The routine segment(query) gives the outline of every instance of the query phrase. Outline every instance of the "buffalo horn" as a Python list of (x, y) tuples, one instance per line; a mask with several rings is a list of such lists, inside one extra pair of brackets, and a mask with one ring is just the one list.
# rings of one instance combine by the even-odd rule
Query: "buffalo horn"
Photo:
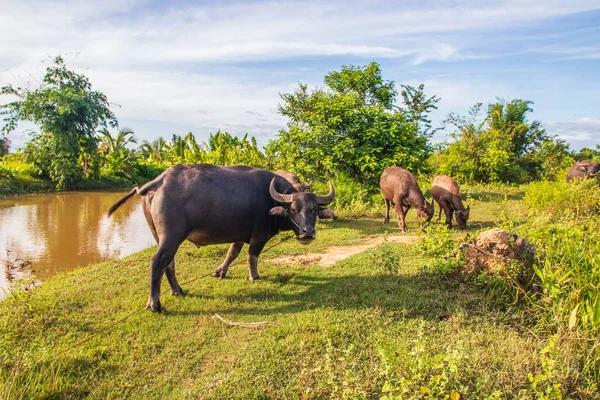
[(322, 196), (316, 196), (317, 202), (320, 205), (326, 205), (330, 203), (334, 200), (335, 197), (335, 193), (334, 188), (331, 182), (329, 182), (329, 184), (330, 190), (328, 195)]
[(274, 177), (271, 181), (269, 188), (269, 192), (273, 200), (274, 200), (279, 203), (284, 204), (291, 204), (292, 200), (292, 195), (290, 194), (283, 194), (278, 192), (275, 188), (275, 179)]

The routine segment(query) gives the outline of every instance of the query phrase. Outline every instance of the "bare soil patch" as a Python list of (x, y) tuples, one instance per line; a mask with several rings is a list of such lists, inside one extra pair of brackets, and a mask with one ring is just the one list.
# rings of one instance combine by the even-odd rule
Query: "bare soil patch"
[[(361, 239), (358, 243), (347, 246), (335, 246), (327, 248), (323, 253), (309, 253), (300, 255), (282, 256), (267, 260), (266, 262), (283, 265), (290, 265), (297, 264), (312, 265), (317, 264), (321, 266), (331, 266), (340, 261), (374, 247), (378, 246), (384, 242), (384, 237), (380, 236), (372, 236)], [(404, 243), (411, 244), (419, 240), (417, 236), (398, 235), (387, 237), (388, 243)]]

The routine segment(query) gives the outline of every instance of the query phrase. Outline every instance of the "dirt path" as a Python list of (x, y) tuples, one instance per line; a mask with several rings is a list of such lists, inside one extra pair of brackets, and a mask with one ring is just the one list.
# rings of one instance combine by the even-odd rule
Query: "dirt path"
[[(331, 266), (340, 261), (347, 258), (379, 245), (383, 243), (384, 239), (382, 236), (374, 236), (361, 239), (358, 243), (347, 246), (335, 246), (327, 248), (323, 253), (309, 253), (300, 255), (282, 256), (267, 260), (267, 262), (283, 265), (290, 265), (299, 263), (309, 265), (318, 264), (322, 266)], [(413, 243), (419, 240), (417, 236), (396, 235), (398, 236), (387, 236), (388, 243)]]

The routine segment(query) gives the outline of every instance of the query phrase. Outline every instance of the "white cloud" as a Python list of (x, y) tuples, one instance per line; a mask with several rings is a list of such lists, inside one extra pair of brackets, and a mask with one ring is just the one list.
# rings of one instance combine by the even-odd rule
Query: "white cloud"
[[(477, 57), (469, 49), (473, 42), (482, 43), (486, 41), (483, 31), (528, 25), (532, 22), (600, 8), (596, 1), (577, 0), (567, 3), (560, 1), (506, 0), (494, 3), (471, 1), (428, 3), (426, 9), (420, 1), (398, 3), (378, 0), (367, 2), (337, 1), (330, 2), (270, 1), (247, 3), (176, 6), (160, 5), (161, 10), (153, 9), (158, 4), (141, 0), (89, 2), (71, 1), (30, 1), (4, 0), (0, 16), (0, 85), (37, 80), (42, 76), (40, 61), (60, 53), (81, 54), (69, 57), (70, 65), (88, 76), (96, 88), (106, 93), (110, 101), (122, 105), (115, 113), (126, 120), (151, 120), (195, 126), (218, 128), (228, 126), (233, 130), (246, 130), (265, 136), (270, 135), (286, 122), (273, 110), (279, 99), (278, 93), (294, 90), (298, 79), (311, 84), (312, 74), (298, 74), (296, 61), (308, 56), (312, 59), (358, 57), (368, 61), (375, 59), (401, 59), (420, 69), (433, 62), (449, 62)], [(503, 96), (508, 90), (501, 85), (479, 81), (422, 80), (431, 91), (442, 97), (445, 111), (464, 109), (478, 101), (486, 101), (489, 94)], [(264, 63), (261, 67), (239, 67), (252, 62)], [(322, 78), (325, 71), (318, 69), (313, 74)], [(280, 62), (276, 68), (267, 63), (274, 61)], [(460, 36), (460, 32), (467, 32), (468, 40)]]
[(548, 122), (543, 124), (548, 133), (555, 135), (562, 139), (572, 142), (587, 142), (595, 139), (597, 143), (600, 138), (600, 118), (586, 117), (585, 118), (577, 119), (573, 121), (556, 121)]

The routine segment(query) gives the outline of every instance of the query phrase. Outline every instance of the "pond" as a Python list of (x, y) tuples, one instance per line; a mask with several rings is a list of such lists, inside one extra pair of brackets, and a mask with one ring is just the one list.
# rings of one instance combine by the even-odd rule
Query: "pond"
[[(110, 259), (119, 258), (154, 245), (155, 241), (148, 227), (138, 198), (134, 197), (122, 206), (110, 218), (106, 217), (107, 209), (127, 192), (120, 191), (89, 191), (20, 196), (7, 199), (0, 199), (0, 286), (0, 298), (4, 297), (8, 283), (7, 264), (15, 266), (29, 264), (21, 270), (32, 270), (35, 277), (43, 280), (59, 272)], [(12, 268), (11, 271), (15, 273), (21, 272)]]

